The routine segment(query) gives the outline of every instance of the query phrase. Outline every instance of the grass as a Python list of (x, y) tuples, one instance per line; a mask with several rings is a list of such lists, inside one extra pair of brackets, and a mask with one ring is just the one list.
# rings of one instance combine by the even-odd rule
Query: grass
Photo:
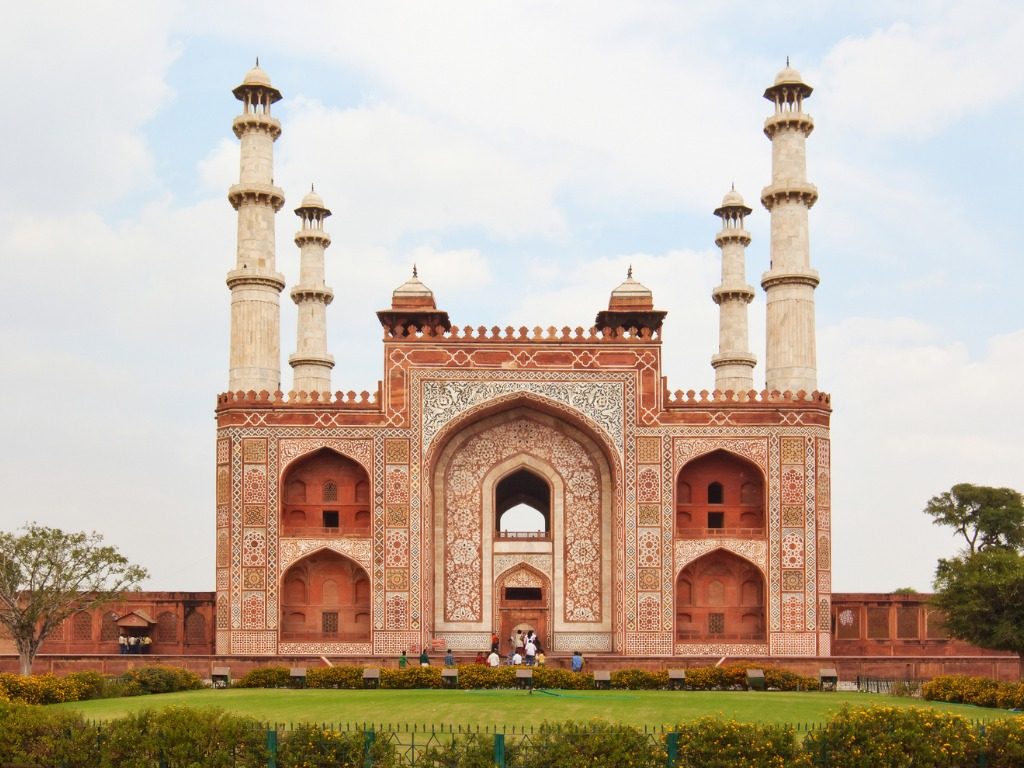
[(195, 707), (217, 707), (268, 722), (286, 723), (299, 722), (413, 724), (432, 726), (448, 725), (477, 727), (522, 725), (553, 721), (597, 719), (640, 726), (669, 724), (711, 715), (747, 722), (801, 726), (822, 723), (845, 704), (856, 706), (885, 705), (929, 708), (960, 714), (972, 720), (991, 720), (1009, 716), (1006, 711), (862, 693), (774, 692), (562, 691), (548, 693), (504, 690), (299, 690), (231, 689), (207, 690), (51, 705), (82, 712), (89, 719), (105, 720), (143, 709), (175, 705)]

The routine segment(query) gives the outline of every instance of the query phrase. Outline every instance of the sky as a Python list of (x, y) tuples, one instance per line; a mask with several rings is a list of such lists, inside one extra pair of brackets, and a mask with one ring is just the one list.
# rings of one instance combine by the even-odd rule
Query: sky
[[(667, 314), (662, 363), (671, 389), (713, 389), (718, 312), (709, 295), (720, 278), (714, 210), (733, 183), (750, 206), (747, 281), (756, 286), (768, 263), (768, 215), (757, 199), (770, 178), (770, 146), (761, 129), (771, 105), (760, 96), (788, 57), (815, 91), (805, 106), (817, 124), (807, 144), (809, 178), (821, 195), (810, 215), (812, 264), (822, 275), (817, 301), (819, 388), (832, 394), (834, 591), (928, 590), (937, 559), (957, 552), (955, 538), (921, 513), (928, 499), (960, 481), (1024, 489), (1024, 410), (1019, 405), (1024, 369), (1024, 248), (1017, 230), (1024, 161), (1024, 9), (1020, 2), (609, 2), (438, 2), (6, 3), (0, 35), (0, 256), (4, 310), (0, 314), (1, 529), (31, 521), (72, 530), (94, 530), (152, 573), (146, 589), (213, 590), (215, 396), (227, 387), (229, 293), (223, 281), (234, 263), (236, 219), (225, 194), (238, 175), (238, 144), (230, 129), (239, 104), (230, 94), (257, 57), (285, 98), (274, 109), (284, 128), (275, 148), (275, 178), (289, 200), (277, 219), (277, 266), (293, 286), (299, 271), (292, 209), (313, 183), (332, 210), (326, 280), (336, 294), (327, 316), (336, 390), (373, 390), (384, 371), (376, 311), (416, 265), (457, 325), (587, 326), (631, 265)], [(751, 350), (764, 361), (764, 303), (761, 290), (750, 308)], [(282, 294), (282, 370), (295, 345), (295, 308)]]

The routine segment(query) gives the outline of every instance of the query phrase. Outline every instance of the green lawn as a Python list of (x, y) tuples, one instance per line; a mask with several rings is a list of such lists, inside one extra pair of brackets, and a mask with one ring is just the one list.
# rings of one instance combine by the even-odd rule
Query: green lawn
[(209, 690), (70, 703), (53, 706), (81, 711), (87, 718), (105, 720), (145, 708), (182, 704), (194, 707), (218, 707), (269, 722), (286, 723), (304, 721), (336, 723), (368, 723), (473, 726), (509, 726), (554, 721), (599, 719), (630, 724), (656, 726), (711, 715), (751, 722), (802, 725), (822, 722), (844, 705), (867, 706), (878, 704), (927, 707), (961, 714), (971, 719), (988, 720), (1009, 716), (1008, 712), (965, 705), (941, 704), (903, 698), (859, 693), (771, 692), (568, 691), (534, 692), (503, 690), (295, 690), (231, 689)]

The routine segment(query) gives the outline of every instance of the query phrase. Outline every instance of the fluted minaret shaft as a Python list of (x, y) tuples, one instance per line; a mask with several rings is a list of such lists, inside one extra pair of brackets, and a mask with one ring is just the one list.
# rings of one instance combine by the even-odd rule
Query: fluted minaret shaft
[(715, 389), (722, 391), (746, 392), (753, 389), (753, 370), (757, 358), (749, 351), (747, 307), (754, 297), (754, 289), (746, 283), (745, 268), (745, 249), (751, 240), (749, 232), (744, 227), (744, 218), (752, 212), (744, 203), (741, 196), (733, 190), (726, 195), (722, 206), (713, 212), (722, 219), (722, 227), (714, 241), (722, 250), (722, 283), (712, 291), (712, 298), (719, 307), (719, 352), (712, 357), (711, 363), (715, 371)]
[(279, 121), (271, 115), (271, 105), (281, 99), (281, 93), (272, 86), (269, 77), (257, 65), (233, 92), (242, 103), (244, 111), (233, 120), (233, 130), (241, 145), (239, 183), (230, 188), (228, 198), (238, 213), (236, 268), (228, 273), (227, 284), (231, 291), (231, 325), (229, 379), (229, 391), (277, 391), (280, 387), (280, 324), (279, 295), (286, 283), (275, 267), (275, 214), (284, 204), (284, 193), (273, 184), (273, 144), (282, 131)]
[(819, 282), (818, 274), (810, 265), (808, 213), (818, 196), (816, 188), (806, 180), (806, 138), (813, 129), (813, 119), (802, 110), (803, 100), (811, 94), (812, 88), (805, 84), (797, 71), (787, 66), (776, 78), (774, 85), (766, 90), (764, 96), (774, 104), (775, 112), (765, 120), (764, 132), (772, 142), (772, 183), (763, 189), (761, 201), (771, 215), (771, 265), (760, 282), (766, 293), (766, 385), (769, 390), (811, 392), (817, 389), (814, 290)]
[(311, 191), (295, 211), (301, 222), (300, 229), (295, 236), (295, 243), (300, 249), (300, 282), (291, 290), (291, 296), (298, 308), (296, 352), (289, 357), (294, 379), (293, 388), (296, 392), (318, 392), (325, 396), (331, 391), (331, 370), (334, 365), (333, 357), (327, 353), (326, 308), (333, 299), (333, 292), (325, 284), (325, 251), (332, 241), (324, 229), (324, 219), (331, 214), (317, 193)]

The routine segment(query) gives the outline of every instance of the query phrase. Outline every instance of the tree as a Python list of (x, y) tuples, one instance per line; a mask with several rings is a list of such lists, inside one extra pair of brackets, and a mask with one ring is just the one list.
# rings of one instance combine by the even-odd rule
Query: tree
[(1007, 488), (994, 488), (963, 483), (952, 486), (951, 490), (931, 498), (924, 511), (933, 518), (934, 524), (949, 526), (965, 540), (970, 554), (996, 547), (1018, 549), (1024, 547), (1024, 497), (1017, 491)]
[(0, 532), (0, 624), (14, 640), (18, 650), (22, 674), (30, 674), (32, 663), (41, 644), (68, 616), (77, 611), (93, 609), (116, 600), (125, 591), (135, 589), (148, 574), (145, 568), (132, 564), (112, 546), (102, 546), (102, 536), (97, 533), (68, 533), (58, 529), (28, 523), (19, 533)]
[(931, 602), (945, 613), (947, 629), (952, 636), (988, 648), (1013, 651), (1019, 655), (1024, 654), (1024, 556), (1013, 549), (995, 547), (977, 552), (939, 561), (934, 584), (936, 592)]

